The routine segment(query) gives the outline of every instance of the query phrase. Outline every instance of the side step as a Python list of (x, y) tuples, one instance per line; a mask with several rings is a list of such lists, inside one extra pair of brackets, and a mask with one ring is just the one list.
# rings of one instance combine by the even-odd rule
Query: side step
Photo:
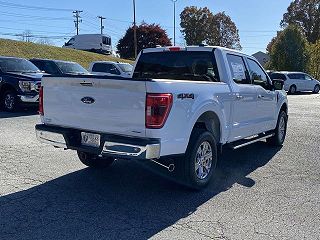
[(250, 139), (245, 139), (237, 141), (233, 143), (230, 143), (229, 145), (233, 150), (238, 149), (245, 146), (255, 143), (259, 141), (264, 140), (268, 138), (272, 137), (276, 134), (272, 133), (267, 133), (263, 134), (259, 134), (258, 136), (249, 138)]

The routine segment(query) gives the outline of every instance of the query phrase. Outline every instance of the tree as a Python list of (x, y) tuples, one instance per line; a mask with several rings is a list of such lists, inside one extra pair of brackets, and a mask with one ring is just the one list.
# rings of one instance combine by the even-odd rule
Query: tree
[[(139, 53), (142, 49), (156, 47), (157, 45), (166, 46), (170, 46), (171, 42), (165, 30), (161, 28), (158, 24), (149, 24), (143, 23), (137, 27), (137, 46)], [(118, 41), (117, 48), (121, 57), (123, 58), (134, 59), (134, 50), (133, 31), (133, 27), (129, 27), (126, 32), (124, 36)]]
[(320, 39), (320, 0), (294, 0), (287, 9), (287, 12), (283, 15), (283, 19), (280, 24), (283, 28), (293, 24), (298, 25), (303, 31), (309, 43), (314, 43)]
[(293, 25), (286, 28), (286, 29), (278, 33), (278, 35), (273, 41), (272, 46), (270, 52), (270, 62), (268, 66), (275, 70), (292, 71), (305, 71), (307, 62), (307, 41), (301, 30), (297, 26)]
[(207, 8), (198, 8), (194, 6), (186, 7), (180, 14), (181, 21), (180, 25), (183, 31), (181, 31), (185, 38), (187, 45), (198, 45), (204, 42), (210, 45), (216, 45), (231, 48), (237, 49), (241, 49), (240, 40), (238, 30), (235, 24), (228, 15), (223, 12), (218, 13), (215, 15)]
[(320, 41), (319, 39), (315, 44), (310, 44), (308, 47), (308, 53), (309, 57), (308, 66), (307, 68), (309, 73), (315, 78), (320, 80)]

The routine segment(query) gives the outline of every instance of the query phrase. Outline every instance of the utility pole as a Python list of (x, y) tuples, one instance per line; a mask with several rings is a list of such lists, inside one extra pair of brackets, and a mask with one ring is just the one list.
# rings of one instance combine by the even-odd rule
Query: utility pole
[(80, 15), (81, 11), (82, 12), (84, 11), (77, 10), (73, 11), (73, 12), (75, 19), (74, 21), (76, 29), (77, 29), (77, 36), (79, 33), (79, 23), (82, 22)]
[(134, 21), (133, 23), (134, 27), (133, 31), (134, 29), (134, 55), (136, 59), (137, 56), (137, 39), (136, 24), (136, 9), (135, 0), (133, 0), (133, 13)]
[(176, 4), (177, 0), (171, 0), (173, 3), (173, 17), (174, 33), (174, 44), (173, 44), (175, 47), (176, 43)]
[(104, 28), (103, 24), (103, 20), (107, 19), (106, 18), (102, 16), (98, 16), (98, 17), (100, 20), (100, 24), (101, 36), (103, 34), (103, 30)]

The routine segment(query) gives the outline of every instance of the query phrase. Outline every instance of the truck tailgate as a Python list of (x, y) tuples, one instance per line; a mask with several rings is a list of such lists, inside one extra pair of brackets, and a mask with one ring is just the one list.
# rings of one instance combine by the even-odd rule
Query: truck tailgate
[(45, 124), (81, 129), (91, 131), (110, 133), (133, 136), (145, 137), (145, 113), (146, 85), (145, 81), (110, 79), (90, 76), (86, 78), (87, 77), (44, 77), (42, 81), (43, 91), (43, 95), (44, 115), (43, 120)]

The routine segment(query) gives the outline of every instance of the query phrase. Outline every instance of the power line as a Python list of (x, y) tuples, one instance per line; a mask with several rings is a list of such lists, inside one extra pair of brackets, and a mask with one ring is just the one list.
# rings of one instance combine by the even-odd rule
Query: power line
[(68, 12), (73, 11), (73, 9), (69, 9), (55, 8), (43, 7), (35, 6), (20, 4), (12, 3), (4, 1), (0, 1), (0, 5), (2, 5), (4, 7), (15, 8), (34, 10), (38, 10), (55, 11), (70, 11)]
[(29, 18), (31, 18), (39, 20), (70, 20), (70, 18), (54, 17), (55, 18), (49, 17), (48, 17), (32, 15), (19, 14), (13, 13), (2, 11), (0, 11), (1, 15), (16, 17)]

